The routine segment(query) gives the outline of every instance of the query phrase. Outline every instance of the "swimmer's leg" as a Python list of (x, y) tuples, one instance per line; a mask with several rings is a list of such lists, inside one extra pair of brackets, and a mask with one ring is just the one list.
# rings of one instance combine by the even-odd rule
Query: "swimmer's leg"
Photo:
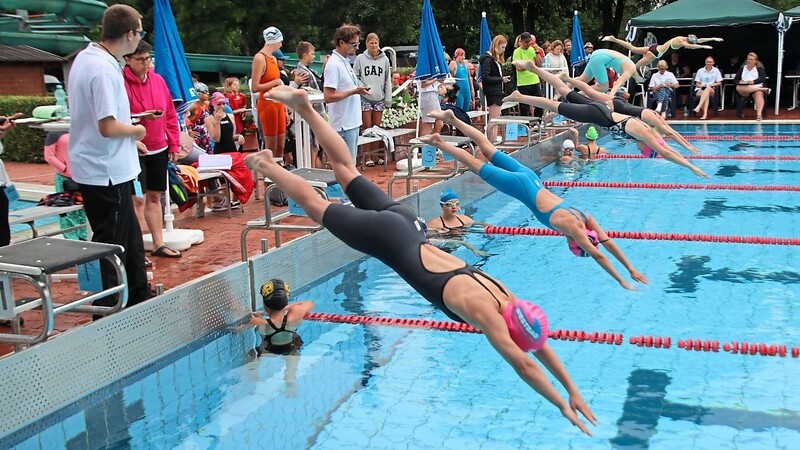
[(648, 53), (649, 47), (637, 47), (626, 41), (618, 38), (614, 36), (609, 35), (602, 38), (602, 41), (607, 42), (612, 42), (617, 44), (632, 52), (637, 54), (644, 55)]
[(560, 102), (542, 97), (539, 97), (524, 95), (515, 90), (508, 96), (503, 99), (504, 102), (514, 102), (523, 103), (550, 111), (554, 112), (558, 112), (558, 107)]
[(614, 99), (613, 97), (605, 93), (598, 91), (580, 79), (570, 77), (566, 74), (561, 74), (561, 80), (566, 83), (571, 85), (577, 88), (592, 100), (603, 102), (608, 102)]
[(471, 125), (459, 120), (454, 114), (452, 110), (441, 110), (431, 112), (427, 115), (448, 124), (454, 126), (466, 136), (476, 143), (484, 156), (487, 160), (491, 160), (493, 155), (497, 151), (495, 146), (482, 132)]
[[(420, 136), (418, 140), (435, 147), (450, 155), (460, 163), (467, 167), (471, 171), (478, 174), (486, 163), (478, 159), (463, 149), (456, 147), (451, 144), (444, 141), (438, 133), (428, 135)], [(452, 111), (449, 111), (452, 115)]]

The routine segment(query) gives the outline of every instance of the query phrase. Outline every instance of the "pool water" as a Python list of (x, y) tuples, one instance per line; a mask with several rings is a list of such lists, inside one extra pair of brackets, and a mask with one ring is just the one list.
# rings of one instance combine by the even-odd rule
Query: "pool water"
[[(298, 356), (254, 356), (249, 352), (259, 339), (250, 327), (238, 327), (209, 337), (14, 436), (18, 448), (205, 448), (424, 449), (618, 448), (633, 449), (715, 448), (790, 449), (800, 443), (800, 395), (796, 380), (800, 359), (679, 350), (678, 339), (692, 339), (796, 345), (800, 342), (799, 270), (796, 247), (673, 241), (615, 240), (635, 267), (651, 279), (637, 291), (625, 291), (589, 258), (572, 257), (563, 238), (468, 233), (466, 240), (491, 254), (484, 259), (461, 247), (454, 254), (495, 276), (519, 296), (538, 303), (548, 314), (551, 328), (622, 333), (626, 342), (621, 346), (572, 341), (550, 341), (598, 419), (592, 438), (583, 435), (522, 381), (479, 334), (305, 321), (299, 330), (305, 342)], [(557, 188), (553, 190), (575, 206), (590, 212), (606, 230), (794, 237), (800, 224), (800, 193), (770, 192), (583, 188)], [(364, 258), (293, 292), (294, 299), (315, 299), (318, 312), (374, 316), (447, 320), (381, 262)], [(617, 159), (570, 167), (551, 165), (542, 169), (542, 179), (634, 182), (704, 183), (685, 169), (661, 160)], [(800, 161), (696, 160), (714, 184), (800, 185)], [(503, 194), (493, 194), (464, 208), (478, 221), (502, 225), (541, 227), (527, 208)], [(694, 141), (703, 154), (800, 154), (794, 141), (765, 142), (744, 138), (740, 141)], [(798, 134), (797, 126), (723, 127), (679, 127), (683, 134)], [(628, 345), (629, 336), (671, 336), (674, 345), (669, 350)], [(606, 138), (599, 143), (616, 153), (636, 153), (634, 145)]]

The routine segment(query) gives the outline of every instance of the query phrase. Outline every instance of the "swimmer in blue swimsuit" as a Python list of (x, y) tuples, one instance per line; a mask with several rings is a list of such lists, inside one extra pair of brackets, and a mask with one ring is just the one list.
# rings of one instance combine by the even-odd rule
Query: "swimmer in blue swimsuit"
[(437, 111), (428, 114), (439, 120), (456, 127), (465, 135), (477, 143), (483, 155), (490, 164), (476, 158), (470, 154), (447, 143), (437, 134), (419, 137), (421, 141), (433, 145), (452, 156), (498, 190), (524, 203), (544, 226), (564, 234), (571, 248), (575, 242), (585, 256), (590, 256), (625, 289), (636, 289), (620, 275), (611, 262), (596, 246), (601, 243), (629, 272), (632, 279), (641, 283), (648, 283), (646, 276), (636, 270), (623, 253), (608, 236), (592, 216), (574, 207), (545, 188), (535, 172), (496, 148), (483, 133), (475, 128), (460, 121), (449, 111)]
[(641, 47), (635, 46), (624, 40), (619, 39), (614, 36), (605, 36), (602, 40), (606, 42), (613, 42), (623, 47), (633, 53), (643, 55), (642, 57), (636, 64), (637, 69), (650, 64), (655, 61), (660, 59), (671, 50), (676, 51), (682, 48), (691, 49), (713, 49), (713, 47), (706, 45), (701, 45), (707, 42), (722, 42), (723, 38), (699, 38), (693, 35), (687, 36), (678, 36), (673, 38), (662, 44), (655, 44), (648, 47)]
[[(611, 96), (615, 95), (619, 88), (623, 86), (632, 75), (639, 83), (645, 80), (638, 74), (636, 65), (625, 55), (614, 50), (602, 49), (594, 51), (591, 55), (584, 71), (578, 79), (588, 82), (595, 78), (597, 83), (594, 87), (599, 91), (604, 92), (608, 91)], [(619, 76), (612, 86), (609, 87), (609, 82), (607, 68), (613, 69)]]
[[(307, 181), (274, 162), (271, 151), (267, 150), (248, 156), (245, 161), (247, 167), (268, 177), (303, 208), (311, 219), (325, 226), (330, 232), (352, 248), (377, 258), (392, 268), (427, 300), (454, 320), (467, 323), (482, 331), (492, 346), (515, 370), (528, 385), (558, 408), (564, 417), (586, 434), (591, 434), (578, 413), (595, 425), (596, 419), (556, 354), (546, 341), (530, 346), (524, 343), (547, 335), (536, 330), (546, 330), (546, 322), (529, 320), (533, 315), (526, 315), (524, 305), (534, 305), (519, 299), (498, 281), (454, 256), (447, 253), (428, 243), (422, 222), (407, 208), (389, 198), (381, 189), (358, 173), (346, 143), (312, 107), (305, 91), (279, 85), (265, 94), (266, 98), (286, 104), (307, 122), (327, 156), (338, 182), (355, 207), (330, 202), (322, 198)], [(538, 364), (526, 354), (528, 350), (534, 351), (534, 356), (564, 387), (569, 396), (566, 401), (550, 382)], [(520, 322), (524, 319), (530, 331), (520, 331)], [(527, 332), (529, 341), (519, 340)]]
[(579, 122), (592, 123), (604, 128), (614, 134), (635, 139), (641, 151), (647, 148), (651, 149), (661, 155), (664, 159), (689, 169), (696, 175), (705, 178), (709, 178), (707, 174), (691, 163), (679, 153), (670, 147), (658, 133), (641, 119), (617, 112), (612, 109), (613, 101), (609, 100), (604, 102), (588, 99), (574, 92), (563, 82), (561, 78), (542, 69), (527, 61), (514, 61), (513, 64), (534, 72), (543, 80), (552, 86), (560, 96), (568, 102), (561, 102), (539, 97), (526, 96), (516, 91), (504, 99), (505, 102), (517, 102), (524, 103), (563, 115)]

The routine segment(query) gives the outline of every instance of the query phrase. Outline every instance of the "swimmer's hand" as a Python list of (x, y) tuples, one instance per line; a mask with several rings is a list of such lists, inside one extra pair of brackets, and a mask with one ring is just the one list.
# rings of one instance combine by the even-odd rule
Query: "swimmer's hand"
[(634, 269), (633, 269), (629, 271), (631, 278), (636, 281), (645, 284), (649, 284), (649, 281), (647, 277), (643, 274)]
[(254, 325), (265, 325), (268, 323), (262, 316), (260, 312), (257, 312), (252, 314), (250, 319), (249, 324)]
[(569, 407), (566, 411), (562, 409), (562, 414), (586, 434), (590, 436), (593, 435), (591, 433), (585, 425), (580, 419), (577, 414), (579, 411), (592, 425), (596, 425), (597, 420), (592, 410), (585, 402), (579, 393), (577, 393), (569, 396)]
[(620, 282), (620, 285), (624, 288), (628, 290), (636, 291), (637, 289), (635, 286), (623, 280), (623, 281)]

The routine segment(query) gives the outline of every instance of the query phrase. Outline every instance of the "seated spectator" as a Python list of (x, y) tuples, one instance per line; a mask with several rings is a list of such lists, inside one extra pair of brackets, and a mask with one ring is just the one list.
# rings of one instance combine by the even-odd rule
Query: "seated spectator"
[[(761, 121), (764, 110), (765, 100), (765, 96), (771, 94), (771, 89), (762, 85), (766, 80), (766, 74), (763, 64), (759, 61), (756, 53), (750, 52), (747, 56), (745, 64), (740, 67), (734, 78), (737, 92), (743, 99), (752, 95), (757, 113), (756, 119)], [(739, 117), (743, 117), (739, 107), (738, 109)]]
[(711, 56), (707, 56), (705, 60), (705, 66), (697, 72), (694, 82), (695, 88), (695, 94), (698, 98), (697, 104), (693, 110), (695, 114), (699, 114), (701, 110), (703, 112), (701, 120), (706, 119), (711, 98), (716, 96), (715, 88), (720, 86), (723, 78), (718, 68), (714, 66), (716, 60)]
[(735, 54), (731, 54), (727, 62), (723, 65), (721, 65), (720, 69), (724, 76), (728, 76), (729, 75), (734, 76), (738, 73), (740, 68), (742, 64), (740, 58), (739, 54), (733, 53)]
[[(44, 152), (44, 160), (55, 169), (55, 192), (60, 192), (77, 191), (78, 185), (71, 179), (71, 172), (67, 155), (69, 144), (69, 132), (48, 132), (45, 137)], [(87, 219), (84, 209), (65, 214), (61, 214), (59, 218), (59, 223), (62, 230), (86, 223)], [(64, 233), (64, 237), (68, 239), (81, 240), (88, 240), (88, 233), (85, 227)]]
[(657, 65), (658, 71), (652, 75), (649, 85), (649, 90), (653, 95), (653, 99), (656, 104), (655, 112), (666, 114), (675, 89), (678, 87), (678, 83), (673, 73), (667, 71), (668, 65), (665, 60), (660, 60)]
[(265, 313), (256, 312), (250, 320), (251, 325), (256, 325), (262, 340), (256, 349), (259, 356), (266, 353), (285, 355), (297, 354), (303, 343), (302, 339), (296, 330), (304, 320), (305, 315), (313, 309), (315, 305), (313, 301), (302, 301), (290, 303), (290, 290), (288, 284), (279, 279), (272, 279), (261, 286), (260, 292), (262, 296)]
[(427, 222), (428, 232), (431, 233), (442, 234), (454, 231), (464, 230), (475, 223), (473, 219), (468, 216), (461, 214), (457, 214), (460, 210), (460, 202), (457, 194), (451, 189), (445, 189), (440, 196), (440, 204), (442, 211), (442, 215)]
[(590, 126), (585, 133), (585, 137), (587, 140), (587, 144), (577, 144), (576, 149), (579, 155), (579, 159), (586, 161), (591, 160), (595, 160), (601, 154), (606, 154), (607, 150), (603, 147), (598, 146), (596, 142), (599, 134), (594, 126)]

